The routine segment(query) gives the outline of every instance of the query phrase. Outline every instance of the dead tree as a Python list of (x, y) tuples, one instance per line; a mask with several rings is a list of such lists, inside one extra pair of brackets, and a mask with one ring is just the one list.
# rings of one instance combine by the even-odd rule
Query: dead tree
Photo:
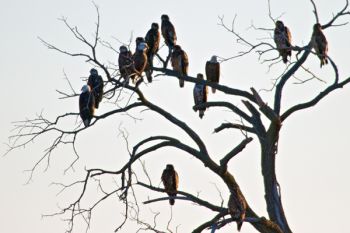
[[(267, 233), (288, 233), (292, 232), (283, 209), (279, 183), (276, 174), (276, 156), (278, 152), (279, 135), (284, 123), (292, 114), (315, 106), (322, 100), (334, 91), (341, 88), (350, 82), (350, 77), (343, 78), (339, 76), (337, 65), (329, 56), (330, 65), (334, 71), (334, 81), (326, 86), (321, 92), (309, 100), (297, 104), (287, 109), (283, 109), (283, 91), (298, 70), (313, 74), (304, 64), (307, 59), (316, 56), (312, 49), (311, 38), (305, 38), (308, 42), (306, 46), (300, 46), (293, 43), (290, 48), (295, 55), (283, 73), (275, 79), (273, 87), (270, 91), (274, 93), (272, 104), (265, 101), (253, 86), (249, 91), (236, 89), (231, 87), (202, 80), (198, 80), (193, 76), (179, 76), (177, 72), (167, 68), (167, 60), (158, 55), (162, 65), (153, 67), (153, 73), (160, 77), (164, 76), (184, 79), (187, 83), (202, 83), (230, 96), (240, 99), (244, 105), (245, 109), (226, 101), (211, 101), (193, 107), (195, 110), (201, 107), (214, 108), (226, 108), (241, 119), (241, 123), (224, 123), (214, 129), (215, 134), (227, 129), (236, 129), (241, 131), (243, 136), (242, 141), (236, 145), (232, 145), (232, 149), (220, 159), (219, 163), (214, 161), (200, 135), (186, 123), (167, 110), (150, 101), (142, 90), (144, 84), (134, 85), (128, 83), (121, 79), (116, 66), (106, 65), (97, 55), (97, 50), (101, 45), (118, 53), (111, 44), (101, 39), (99, 35), (100, 17), (97, 5), (97, 25), (94, 39), (91, 43), (77, 28), (70, 25), (64, 17), (62, 21), (74, 37), (89, 48), (88, 52), (73, 53), (59, 48), (45, 40), (40, 39), (47, 48), (69, 56), (85, 58), (88, 63), (103, 71), (106, 78), (105, 83), (104, 98), (115, 103), (124, 98), (124, 106), (117, 104), (113, 110), (94, 116), (90, 126), (85, 128), (78, 124), (72, 129), (63, 129), (60, 123), (64, 120), (69, 119), (73, 121), (80, 114), (76, 112), (60, 114), (53, 120), (46, 119), (41, 113), (35, 118), (16, 123), (17, 133), (10, 137), (13, 143), (9, 145), (9, 151), (25, 146), (39, 137), (43, 137), (49, 133), (56, 133), (55, 137), (39, 161), (37, 161), (31, 171), (30, 180), (38, 165), (45, 162), (49, 165), (52, 152), (60, 145), (71, 144), (76, 158), (66, 170), (73, 169), (74, 164), (79, 158), (79, 154), (75, 147), (76, 139), (82, 131), (86, 131), (93, 127), (98, 127), (98, 122), (116, 114), (127, 113), (134, 109), (147, 109), (159, 115), (178, 128), (191, 139), (191, 143), (185, 143), (174, 137), (167, 135), (152, 135), (133, 146), (129, 152), (130, 160), (117, 170), (108, 170), (101, 168), (90, 168), (86, 170), (86, 175), (82, 180), (66, 185), (61, 184), (64, 190), (77, 185), (83, 185), (78, 198), (55, 215), (64, 214), (69, 215), (69, 224), (68, 233), (73, 230), (75, 219), (79, 217), (84, 218), (89, 227), (91, 213), (96, 206), (116, 193), (125, 206), (125, 219), (115, 230), (119, 231), (128, 219), (134, 220), (144, 229), (156, 232), (162, 232), (153, 225), (145, 222), (138, 218), (138, 203), (133, 195), (135, 186), (140, 186), (155, 192), (165, 193), (164, 189), (152, 185), (151, 180), (147, 183), (140, 181), (137, 177), (138, 172), (133, 169), (134, 163), (144, 156), (162, 148), (173, 147), (200, 161), (207, 170), (219, 177), (225, 184), (229, 192), (238, 195), (243, 198), (246, 209), (244, 221), (251, 223), (258, 232)], [(266, 205), (268, 216), (264, 217), (255, 212), (246, 200), (234, 175), (228, 168), (228, 163), (248, 145), (255, 137), (259, 143), (261, 150), (261, 166), (264, 184)], [(226, 205), (213, 204), (190, 193), (181, 190), (177, 192), (176, 199), (191, 201), (212, 211), (214, 216), (191, 231), (197, 233), (209, 228), (215, 231), (226, 226), (237, 219), (230, 217), (229, 210)], [(267, 58), (276, 52), (276, 48), (270, 38), (258, 43), (251, 43), (234, 30), (234, 20), (231, 27), (226, 26), (224, 19), (220, 17), (220, 25), (234, 35), (237, 42), (245, 45), (248, 49), (226, 59), (222, 59), (222, 64), (252, 53), (256, 52), (263, 63), (272, 66), (282, 62), (279, 58)], [(100, 184), (103, 196), (88, 208), (81, 208), (81, 199), (87, 194), (87, 187), (92, 179), (99, 179), (106, 176), (110, 176), (121, 182), (112, 192), (106, 192)], [(317, 12), (316, 4), (311, 0), (315, 18), (315, 23), (321, 23), (323, 30), (343, 24), (337, 24), (340, 18), (349, 15), (348, 0), (346, 0), (343, 8), (328, 21), (321, 20)], [(72, 87), (72, 93), (59, 91), (63, 98), (74, 98), (78, 96)], [(146, 201), (145, 204), (168, 199), (164, 198)], [(270, 17), (273, 24), (277, 20), (272, 17), (270, 12)], [(127, 143), (127, 135), (123, 134), (124, 137)], [(272, 30), (265, 29), (268, 34)], [(312, 75), (315, 80), (319, 77)], [(302, 83), (309, 81), (305, 79)]]

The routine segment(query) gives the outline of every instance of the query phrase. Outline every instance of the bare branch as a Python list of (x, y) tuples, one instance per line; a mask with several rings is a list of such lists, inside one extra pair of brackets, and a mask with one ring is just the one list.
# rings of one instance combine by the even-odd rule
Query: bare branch
[(241, 130), (256, 134), (255, 130), (254, 129), (254, 128), (239, 124), (229, 123), (222, 123), (219, 127), (215, 128), (213, 133), (217, 133), (225, 129), (227, 129), (232, 128)]
[[(227, 211), (227, 209), (216, 205), (214, 205), (195, 196), (191, 194), (181, 191), (177, 191), (177, 194), (185, 197), (187, 198), (183, 198), (176, 196), (175, 198), (177, 199), (190, 200), (195, 203), (199, 205), (207, 208), (213, 211), (218, 212)], [(166, 190), (164, 189), (155, 187), (141, 182), (137, 182), (136, 184), (154, 191), (166, 193)], [(156, 199), (159, 200), (167, 200), (170, 198), (166, 197), (161, 199)], [(144, 204), (155, 202), (153, 201), (145, 201)]]
[(329, 86), (315, 97), (311, 100), (307, 102), (299, 104), (296, 105), (290, 108), (284, 113), (281, 116), (281, 121), (283, 121), (287, 118), (293, 113), (301, 110), (315, 106), (316, 104), (330, 93), (335, 90), (339, 88), (341, 88), (350, 82), (350, 77), (339, 83), (334, 83), (333, 85)]
[(312, 0), (310, 0), (312, 4), (314, 9), (313, 12), (315, 16), (316, 20), (316, 23), (319, 23), (319, 19), (316, 5), (314, 1)]
[(249, 143), (254, 139), (250, 137), (249, 138), (245, 138), (239, 145), (234, 148), (221, 159), (220, 162), (221, 168), (223, 172), (226, 172), (227, 168), (227, 165), (230, 160), (236, 155), (242, 151), (246, 146)]
[(203, 231), (205, 229), (209, 227), (215, 226), (218, 221), (226, 215), (228, 214), (224, 212), (221, 213), (217, 214), (215, 217), (207, 222), (204, 223), (192, 231), (192, 233), (199, 233)]
[(203, 104), (196, 105), (192, 108), (195, 110), (197, 110), (202, 107), (208, 107), (206, 108), (213, 107), (225, 107), (229, 109), (241, 117), (245, 120), (250, 123), (252, 123), (252, 121), (251, 117), (234, 105), (228, 102), (220, 101), (216, 101), (218, 102), (210, 101), (212, 102), (201, 103)]

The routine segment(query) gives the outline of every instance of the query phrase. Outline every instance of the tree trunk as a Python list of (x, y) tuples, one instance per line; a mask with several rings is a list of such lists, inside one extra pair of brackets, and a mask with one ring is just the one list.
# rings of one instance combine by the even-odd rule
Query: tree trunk
[(279, 134), (281, 126), (281, 122), (279, 120), (275, 122), (271, 122), (270, 126), (267, 132), (266, 137), (260, 139), (261, 146), (262, 166), (262, 173), (264, 181), (265, 193), (265, 198), (268, 212), (270, 220), (276, 223), (282, 229), (284, 233), (291, 233), (287, 220), (285, 216), (282, 204), (278, 181), (277, 180), (275, 170), (275, 160), (278, 148)]

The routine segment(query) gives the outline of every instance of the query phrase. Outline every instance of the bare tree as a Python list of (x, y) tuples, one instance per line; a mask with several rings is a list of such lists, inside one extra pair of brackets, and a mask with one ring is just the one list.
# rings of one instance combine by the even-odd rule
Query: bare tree
[[(273, 102), (269, 103), (264, 100), (256, 89), (252, 87), (249, 91), (236, 89), (228, 86), (197, 79), (193, 76), (179, 76), (177, 72), (166, 67), (169, 57), (163, 58), (158, 54), (161, 66), (157, 67), (152, 67), (154, 75), (161, 77), (165, 76), (183, 79), (188, 83), (201, 83), (241, 100), (245, 109), (239, 107), (228, 101), (212, 101), (194, 106), (194, 110), (203, 107), (210, 108), (219, 107), (227, 109), (233, 113), (240, 119), (240, 123), (234, 122), (226, 122), (215, 128), (213, 132), (218, 133), (226, 129), (236, 129), (243, 133), (241, 143), (232, 146), (231, 150), (220, 159), (219, 163), (215, 162), (207, 149), (207, 145), (199, 134), (189, 125), (177, 117), (169, 111), (150, 101), (142, 90), (144, 84), (136, 85), (129, 84), (122, 79), (116, 65), (112, 64), (106, 65), (97, 54), (97, 48), (103, 47), (119, 53), (111, 44), (100, 38), (100, 14), (96, 4), (97, 18), (95, 35), (93, 41), (89, 41), (76, 27), (70, 25), (66, 18), (61, 19), (74, 38), (89, 47), (88, 52), (81, 52), (73, 53), (60, 48), (40, 38), (42, 42), (47, 48), (72, 57), (82, 57), (90, 64), (103, 71), (106, 78), (105, 82), (104, 99), (112, 102), (116, 105), (113, 110), (94, 116), (90, 126), (84, 128), (81, 123), (76, 123), (72, 129), (64, 129), (60, 122), (68, 120), (75, 121), (80, 114), (76, 112), (65, 113), (51, 120), (40, 114), (34, 119), (29, 119), (15, 123), (17, 131), (11, 138), (8, 152), (27, 145), (37, 138), (52, 133), (56, 135), (41, 158), (37, 161), (31, 171), (29, 179), (31, 179), (37, 166), (42, 163), (49, 165), (52, 153), (59, 145), (71, 145), (76, 157), (66, 170), (73, 169), (74, 165), (79, 158), (79, 154), (75, 146), (77, 138), (81, 132), (97, 126), (98, 122), (117, 114), (128, 113), (134, 109), (149, 110), (159, 115), (178, 128), (191, 139), (191, 142), (185, 142), (175, 137), (168, 135), (152, 135), (132, 146), (129, 151), (130, 160), (117, 170), (108, 170), (101, 168), (88, 168), (84, 178), (67, 185), (59, 184), (63, 191), (74, 186), (82, 186), (78, 198), (58, 212), (51, 215), (68, 215), (69, 228), (66, 232), (72, 232), (76, 219), (82, 217), (89, 227), (91, 213), (97, 205), (113, 195), (118, 195), (119, 199), (125, 204), (125, 218), (115, 230), (121, 230), (127, 220), (135, 221), (140, 225), (140, 229), (149, 230), (155, 232), (163, 232), (157, 228), (156, 219), (159, 213), (154, 213), (154, 224), (143, 221), (138, 214), (141, 207), (138, 203), (134, 187), (139, 186), (155, 192), (165, 193), (164, 189), (154, 186), (145, 167), (140, 171), (134, 169), (134, 164), (146, 155), (162, 148), (173, 147), (200, 161), (208, 171), (217, 176), (224, 182), (229, 192), (242, 199), (244, 203), (242, 211), (246, 214), (243, 221), (251, 223), (258, 232), (288, 233), (292, 232), (284, 212), (279, 184), (276, 174), (276, 156), (278, 152), (278, 144), (283, 122), (296, 112), (314, 107), (322, 100), (334, 91), (341, 88), (350, 82), (350, 77), (344, 78), (340, 77), (336, 63), (329, 57), (330, 64), (334, 72), (334, 81), (326, 86), (323, 91), (308, 100), (296, 104), (284, 110), (282, 106), (285, 86), (294, 78), (297, 71), (312, 75), (312, 79), (320, 80), (310, 69), (304, 66), (305, 61), (316, 54), (312, 51), (312, 37), (304, 39), (310, 42), (303, 46), (293, 44), (290, 48), (295, 55), (282, 74), (276, 78), (270, 91), (274, 94)], [(262, 216), (255, 212), (246, 200), (234, 175), (228, 168), (228, 163), (248, 145), (255, 138), (260, 143), (261, 165), (264, 184), (265, 198), (268, 216)], [(222, 58), (221, 63), (228, 62), (255, 52), (262, 63), (271, 67), (281, 62), (280, 57), (273, 57), (276, 53), (276, 47), (271, 41), (271, 36), (258, 43), (250, 42), (235, 30), (235, 19), (229, 27), (221, 16), (218, 23), (225, 29), (230, 32), (237, 42), (243, 44), (247, 49), (229, 58)], [(239, 220), (231, 215), (227, 205), (211, 203), (197, 196), (182, 190), (177, 192), (176, 199), (193, 202), (210, 210), (214, 215), (191, 232), (200, 232), (209, 228), (213, 232)], [(348, 0), (345, 0), (344, 6), (326, 22), (322, 22), (318, 13), (315, 2), (311, 0), (316, 23), (321, 23), (323, 30), (345, 24), (337, 24), (339, 19), (349, 15)], [(88, 208), (82, 207), (81, 201), (88, 194), (87, 189), (91, 180), (97, 180), (99, 184), (99, 189), (102, 195), (95, 203)], [(112, 177), (116, 180), (115, 187), (112, 191), (106, 191), (99, 181), (104, 177)], [(62, 98), (74, 98), (79, 97), (71, 85), (71, 92), (58, 91)], [(143, 182), (138, 178), (138, 174), (143, 172), (148, 176), (148, 182)], [(129, 149), (128, 134), (124, 131), (120, 131)], [(264, 30), (269, 36), (273, 29), (258, 28), (253, 25), (254, 30)], [(165, 197), (146, 201), (143, 204), (169, 199)], [(276, 19), (272, 15), (270, 10), (269, 16), (274, 26)], [(307, 83), (310, 79), (299, 80), (300, 84)], [(222, 197), (227, 201), (229, 197)]]

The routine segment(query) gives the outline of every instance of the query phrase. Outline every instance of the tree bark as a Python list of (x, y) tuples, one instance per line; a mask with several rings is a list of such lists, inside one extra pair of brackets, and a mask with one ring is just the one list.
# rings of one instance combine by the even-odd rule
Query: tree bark
[(275, 164), (276, 156), (278, 149), (279, 134), (281, 127), (281, 122), (279, 118), (275, 121), (272, 121), (265, 137), (260, 139), (261, 149), (261, 159), (262, 173), (264, 181), (265, 193), (265, 199), (267, 207), (267, 210), (270, 220), (274, 222), (281, 228), (284, 233), (292, 233), (287, 221), (282, 204), (280, 192), (275, 170)]

